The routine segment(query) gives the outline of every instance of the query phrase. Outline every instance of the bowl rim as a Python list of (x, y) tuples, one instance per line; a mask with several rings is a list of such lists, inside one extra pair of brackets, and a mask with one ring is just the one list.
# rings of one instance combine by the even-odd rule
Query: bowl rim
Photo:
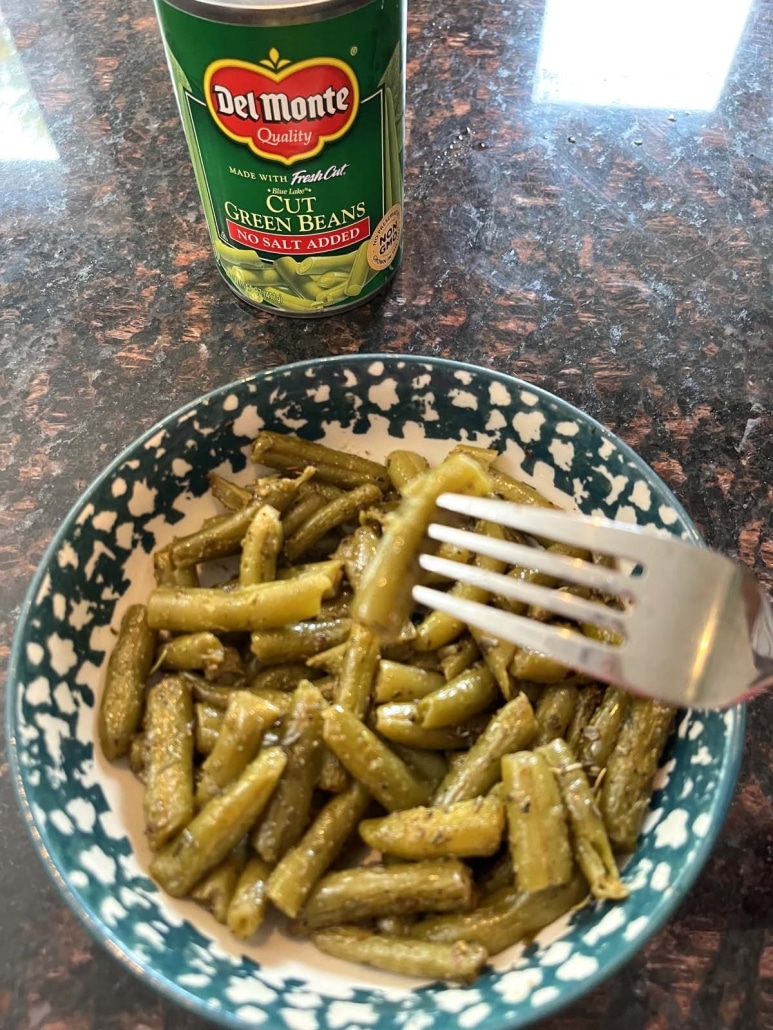
[[(157, 973), (147, 961), (138, 959), (92, 909), (84, 904), (67, 881), (66, 865), (51, 845), (45, 827), (38, 823), (26, 791), (19, 758), (15, 719), (19, 689), (18, 671), (28, 617), (51, 561), (84, 505), (97, 489), (127, 461), (135, 451), (168, 426), (192, 411), (255, 381), (290, 372), (301, 374), (305, 369), (349, 364), (366, 365), (376, 363), (433, 366), (489, 377), (512, 389), (526, 390), (551, 403), (557, 403), (611, 441), (623, 456), (647, 478), (653, 478), (687, 530), (690, 539), (699, 546), (706, 546), (689, 514), (660, 476), (629, 445), (591, 415), (554, 393), (513, 375), (473, 363), (429, 355), (375, 352), (332, 355), (271, 366), (208, 390), (161, 418), (122, 449), (77, 497), (56, 530), (35, 571), (19, 611), (8, 663), (5, 712), (5, 727), (11, 779), (22, 818), (34, 848), (67, 907), (92, 936), (119, 963), (145, 984), (187, 1011), (231, 1030), (246, 1030), (242, 1018), (207, 1004), (200, 996)], [(643, 932), (621, 946), (617, 954), (584, 980), (565, 984), (559, 995), (516, 1022), (492, 1021), (488, 1015), (478, 1030), (518, 1030), (559, 1012), (605, 982), (639, 953), (682, 904), (704, 867), (720, 835), (733, 797), (741, 765), (746, 719), (746, 704), (728, 710), (734, 715), (717, 775), (714, 818), (704, 837), (698, 839), (689, 864), (682, 867), (654, 917), (649, 920)]]

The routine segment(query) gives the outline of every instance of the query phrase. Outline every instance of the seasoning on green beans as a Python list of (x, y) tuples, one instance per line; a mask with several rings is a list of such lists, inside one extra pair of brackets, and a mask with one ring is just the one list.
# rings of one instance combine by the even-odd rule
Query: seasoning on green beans
[(459, 858), (489, 856), (495, 853), (501, 844), (505, 821), (504, 805), (497, 797), (478, 797), (443, 807), (420, 807), (394, 812), (384, 817), (364, 820), (359, 827), (361, 838), (372, 848), (404, 859), (417, 860), (447, 857)]
[(323, 715), (323, 733), (325, 742), (347, 770), (389, 811), (416, 806), (425, 802), (431, 792), (431, 786), (424, 780), (415, 775), (396, 754), (352, 713), (336, 705), (326, 710)]
[(572, 876), (573, 860), (569, 838), (569, 832), (560, 791), (550, 765), (539, 752), (521, 751), (503, 756), (501, 761), (502, 777), (506, 801), (509, 846), (519, 891), (535, 892), (567, 883)]
[(490, 709), (501, 695), (493, 677), (484, 664), (478, 664), (419, 700), (416, 706), (417, 713), (421, 726), (425, 728), (433, 728), (457, 725), (465, 722), (474, 716)]
[(211, 869), (215, 867), (244, 836), (260, 815), (270, 799), (286, 764), (286, 757), (280, 748), (274, 747), (262, 751), (237, 780), (207, 804), (179, 834), (157, 853), (150, 867), (151, 876), (173, 897), (183, 897)]
[(190, 688), (183, 678), (169, 676), (153, 686), (148, 693), (144, 722), (145, 757), (144, 768), (145, 786), (144, 797), (145, 831), (151, 849), (156, 850), (182, 830), (194, 815), (193, 776), (193, 705)]
[(226, 922), (230, 931), (240, 940), (247, 940), (257, 931), (262, 924), (268, 908), (267, 888), (271, 867), (258, 856), (252, 856), (244, 868), (237, 882), (229, 903), (226, 914)]
[(128, 753), (133, 735), (138, 731), (142, 718), (145, 684), (153, 659), (156, 636), (148, 624), (146, 606), (137, 604), (129, 607), (123, 617), (119, 634), (108, 661), (106, 680), (100, 704), (98, 730), (102, 751), (110, 761)]
[[(671, 710), (595, 684), (542, 656), (490, 639), (486, 633), (414, 605), (411, 588), (429, 521), (446, 517), (434, 503), (443, 490), (498, 496), (550, 507), (536, 492), (499, 472), (494, 450), (461, 443), (434, 469), (421, 454), (404, 449), (392, 451), (385, 464), (267, 429), (258, 434), (252, 458), (271, 472), (245, 483), (210, 474), (211, 495), (226, 509), (152, 555), (156, 586), (145, 605), (130, 607), (112, 655), (99, 715), (100, 738), (107, 757), (126, 756), (142, 787), (153, 879), (173, 897), (192, 897), (241, 941), (252, 938), (273, 910), (287, 920), (288, 933), (308, 936), (325, 954), (391, 971), (463, 984), (474, 980), (487, 958), (532, 935), (589, 896), (615, 902), (627, 896), (614, 854), (634, 847), (672, 720)], [(368, 275), (359, 252), (236, 266), (224, 250), (221, 260), (252, 289), (278, 293), (276, 303), (306, 309), (361, 288)], [(443, 556), (530, 580), (540, 576), (442, 543)], [(451, 590), (502, 607), (510, 604), (498, 596), (452, 584)], [(475, 529), (502, 538), (502, 527), (477, 522)], [(550, 613), (530, 607), (525, 617), (547, 619)], [(568, 550), (537, 535), (537, 546)], [(364, 855), (366, 847), (382, 855), (380, 865)], [(385, 141), (384, 161), (390, 167), (392, 138)]]
[(599, 809), (586, 775), (568, 746), (563, 740), (555, 739), (538, 751), (555, 774), (572, 831), (572, 846), (578, 864), (590, 886), (592, 894), (597, 898), (609, 900), (621, 900), (628, 896), (628, 890), (621, 881), (619, 872)]
[(369, 965), (391, 972), (434, 980), (442, 980), (465, 984), (472, 983), (478, 976), (489, 955), (481, 944), (459, 941), (449, 945), (406, 938), (386, 937), (356, 926), (338, 926), (313, 933), (312, 941), (319, 950), (338, 958)]
[(252, 838), (255, 849), (266, 862), (276, 863), (302, 834), (308, 818), (322, 754), (322, 714), (325, 703), (318, 689), (307, 681), (301, 683), (294, 693), (293, 705), (286, 720), (281, 740), (287, 760), (286, 767), (262, 821)]
[(291, 917), (296, 917), (316, 884), (327, 871), (345, 843), (354, 832), (370, 801), (370, 795), (362, 785), (354, 781), (344, 791), (330, 799), (295, 846), (286, 852), (269, 877), (267, 893), (271, 900), (282, 912)]
[(487, 793), (500, 777), (500, 763), (504, 755), (526, 747), (535, 736), (536, 724), (532, 708), (525, 696), (521, 694), (505, 704), (491, 719), (486, 728), (456, 767), (451, 769), (433, 799), (433, 804), (442, 805)]
[(611, 843), (616, 850), (625, 852), (634, 850), (645, 816), (660, 758), (670, 733), (675, 713), (674, 709), (659, 702), (633, 697), (613, 750), (606, 764), (606, 774), (601, 787), (600, 808)]
[(248, 691), (235, 691), (230, 699), (220, 724), (216, 743), (202, 764), (196, 792), (196, 801), (199, 806), (205, 804), (236, 779), (256, 756), (260, 748), (264, 733), (281, 715), (280, 709), (264, 699)]
[(416, 923), (411, 932), (414, 939), (448, 943), (459, 941), (478, 942), (493, 955), (536, 933), (582, 902), (588, 895), (587, 883), (579, 873), (575, 873), (568, 883), (534, 893), (519, 890), (515, 887), (504, 887), (487, 896), (482, 904), (468, 913), (431, 916)]
[(382, 866), (364, 866), (330, 873), (319, 882), (298, 916), (296, 930), (301, 934), (342, 923), (353, 922), (396, 913), (463, 911), (469, 909), (474, 899), (474, 886), (470, 870), (460, 861), (453, 859), (399, 863)]
[(464, 492), (479, 496), (487, 494), (490, 488), (484, 472), (473, 460), (461, 453), (448, 458), (437, 467), (411, 481), (406, 487), (402, 503), (386, 527), (374, 559), (365, 574), (353, 602), (353, 615), (356, 620), (373, 628), (383, 640), (393, 640), (407, 620), (413, 607), (411, 591), (418, 574), (418, 558), (424, 536), (435, 511), (435, 501), (443, 492)]

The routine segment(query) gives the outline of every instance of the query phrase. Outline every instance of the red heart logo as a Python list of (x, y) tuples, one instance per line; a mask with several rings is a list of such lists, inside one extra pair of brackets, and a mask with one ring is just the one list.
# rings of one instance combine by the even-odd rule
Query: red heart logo
[(289, 165), (319, 153), (327, 142), (343, 137), (353, 123), (359, 106), (359, 86), (355, 75), (348, 65), (334, 58), (323, 58), (292, 63), (281, 59), (273, 48), (264, 67), (236, 60), (221, 60), (211, 63), (205, 74), (204, 91), (210, 113), (221, 130), (232, 139), (247, 146), (258, 156)]

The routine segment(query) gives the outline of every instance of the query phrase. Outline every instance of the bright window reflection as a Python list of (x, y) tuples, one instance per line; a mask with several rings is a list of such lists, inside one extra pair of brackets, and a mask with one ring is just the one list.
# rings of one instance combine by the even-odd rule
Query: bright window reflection
[(753, 0), (546, 0), (540, 55), (532, 97), (535, 102), (700, 111), (711, 111), (717, 106)]
[(27, 161), (49, 162), (59, 160), (59, 154), (48, 132), (42, 113), (33, 93), (15, 46), (11, 33), (0, 9), (0, 162)]

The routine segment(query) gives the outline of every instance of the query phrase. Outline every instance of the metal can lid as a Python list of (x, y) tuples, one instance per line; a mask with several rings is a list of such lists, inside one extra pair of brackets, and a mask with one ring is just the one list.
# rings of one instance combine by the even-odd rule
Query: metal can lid
[(190, 14), (213, 21), (249, 25), (273, 25), (296, 24), (315, 21), (349, 12), (365, 5), (371, 0), (163, 0), (169, 5)]

